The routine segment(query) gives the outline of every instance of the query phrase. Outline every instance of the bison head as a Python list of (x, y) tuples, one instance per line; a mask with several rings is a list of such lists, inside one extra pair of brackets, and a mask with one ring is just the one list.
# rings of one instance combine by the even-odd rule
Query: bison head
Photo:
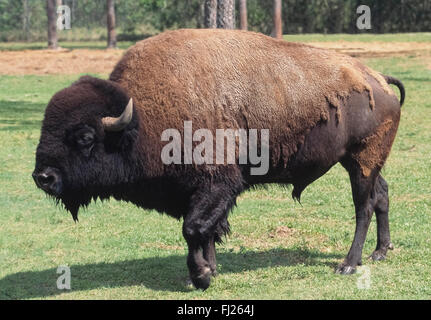
[(36, 163), (33, 175), (36, 185), (65, 206), (72, 214), (73, 218), (77, 221), (79, 207), (88, 205), (92, 199), (100, 198), (104, 199), (113, 195), (114, 191), (132, 180), (132, 174), (129, 168), (136, 167), (132, 165), (135, 142), (138, 137), (138, 123), (132, 100), (120, 86), (113, 82), (86, 76), (80, 79), (69, 87), (55, 94), (47, 106), (43, 122), (40, 140), (36, 153)]

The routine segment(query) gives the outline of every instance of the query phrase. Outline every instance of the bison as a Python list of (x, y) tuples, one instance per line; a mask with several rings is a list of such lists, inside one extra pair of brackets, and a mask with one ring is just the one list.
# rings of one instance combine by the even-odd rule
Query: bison
[[(293, 185), (292, 198), (299, 200), (303, 190), (338, 162), (349, 172), (356, 215), (356, 228), (353, 243), (345, 259), (336, 269), (336, 273), (351, 274), (361, 262), (362, 250), (373, 211), (377, 220), (377, 246), (372, 255), (373, 260), (384, 259), (388, 249), (392, 249), (388, 218), (388, 186), (380, 173), (392, 146), (400, 119), (400, 111), (405, 95), (402, 83), (397, 79), (379, 74), (351, 57), (306, 45), (273, 39), (264, 35), (245, 31), (221, 30), (178, 30), (164, 33), (137, 43), (129, 49), (115, 67), (108, 80), (85, 76), (53, 96), (46, 108), (33, 176), (37, 186), (63, 204), (77, 221), (79, 208), (88, 205), (92, 200), (113, 198), (130, 202), (142, 208), (151, 208), (183, 220), (183, 234), (188, 246), (187, 264), (194, 287), (205, 289), (209, 286), (211, 277), (216, 274), (216, 245), (229, 231), (228, 214), (234, 205), (239, 194), (256, 185), (270, 183)], [(185, 154), (181, 153), (182, 163), (165, 163), (160, 155), (167, 143), (162, 137), (165, 129), (175, 129), (184, 137), (186, 121), (191, 121), (194, 130), (206, 129), (214, 133), (217, 129), (269, 130), (269, 164), (265, 174), (252, 174), (250, 169), (256, 165), (248, 161), (229, 163), (184, 163)], [(388, 84), (395, 84), (401, 92), (400, 102)], [(234, 148), (234, 158), (238, 160), (238, 148)]]

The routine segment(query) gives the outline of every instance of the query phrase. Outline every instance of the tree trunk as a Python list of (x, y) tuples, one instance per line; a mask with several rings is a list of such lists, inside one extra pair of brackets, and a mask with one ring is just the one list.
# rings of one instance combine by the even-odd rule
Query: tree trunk
[(73, 22), (75, 18), (76, 4), (76, 0), (72, 0), (71, 15), (71, 19)]
[(278, 39), (282, 39), (282, 19), (281, 15), (282, 11), (282, 0), (274, 0), (273, 15), (274, 28), (272, 34), (272, 36)]
[(115, 10), (114, 6), (115, 4), (115, 0), (107, 0), (107, 28), (108, 36), (107, 47), (110, 48), (116, 48), (117, 46), (116, 34), (115, 29)]
[(28, 41), (30, 40), (29, 31), (30, 27), (29, 26), (29, 13), (28, 0), (23, 0), (23, 17), (22, 15), (23, 23), (23, 27), (24, 37), (26, 41)]
[(47, 6), (48, 28), (48, 48), (51, 49), (57, 49), (58, 47), (58, 43), (56, 29), (56, 21), (57, 17), (56, 10), (56, 0), (47, 0)]
[[(303, 15), (303, 23), (304, 29), (303, 27), (303, 32), (307, 33), (311, 33), (315, 32), (316, 14), (316, 10), (314, 6), (307, 5), (302, 9), (304, 10)], [(322, 5), (321, 3), (317, 2), (317, 5), (318, 11)]]
[(236, 28), (235, 27), (235, 1), (233, 0), (218, 0), (217, 13), (217, 28), (232, 29)]
[(205, 2), (203, 1), (201, 1), (199, 5), (199, 12), (198, 17), (196, 22), (196, 26), (199, 30), (200, 29), (205, 27)]
[(240, 0), (239, 2), (239, 6), (240, 24), (240, 29), (242, 30), (246, 30), (248, 29), (247, 12), (247, 0)]
[(343, 32), (344, 18), (344, 1), (337, 1), (336, 6), (336, 8), (334, 14), (335, 15), (334, 20), (334, 27), (333, 31), (336, 33), (341, 33)]
[(217, 0), (205, 0), (204, 7), (204, 24), (205, 28), (217, 28)]

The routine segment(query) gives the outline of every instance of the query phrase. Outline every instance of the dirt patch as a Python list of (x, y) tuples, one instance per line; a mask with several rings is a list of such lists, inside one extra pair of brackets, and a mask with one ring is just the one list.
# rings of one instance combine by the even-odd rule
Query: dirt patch
[[(34, 50), (12, 51), (0, 51), (0, 74), (5, 75), (18, 75), (33, 74), (37, 75), (52, 74), (67, 74), (96, 73), (109, 74), (112, 70), (125, 51), (120, 49), (115, 50), (64, 49), (60, 50)], [(310, 44), (317, 47), (329, 49), (356, 57), (377, 57), (411, 55), (418, 55), (423, 56), (429, 69), (431, 69), (431, 43), (415, 42), (358, 42), (338, 41), (336, 42), (311, 42)]]
[(430, 199), (430, 196), (425, 194), (418, 195), (414, 194), (405, 194), (397, 196), (394, 195), (393, 197), (394, 201), (405, 203), (409, 203), (420, 202), (426, 201)]
[(289, 237), (293, 235), (295, 230), (286, 226), (278, 226), (274, 231), (269, 234), (269, 237), (272, 238), (285, 238)]
[(123, 54), (124, 50), (99, 50), (78, 49), (74, 50), (35, 50), (13, 51), (0, 51), (0, 74), (17, 75), (34, 74), (38, 75), (49, 74), (69, 74), (92, 73), (110, 73), (117, 62)]

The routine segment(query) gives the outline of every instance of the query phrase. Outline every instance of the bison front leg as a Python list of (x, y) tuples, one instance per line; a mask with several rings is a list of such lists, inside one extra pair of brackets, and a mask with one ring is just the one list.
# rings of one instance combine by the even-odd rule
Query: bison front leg
[(189, 253), (188, 251), (187, 264), (189, 271), (190, 279), (196, 288), (205, 290), (209, 287), (210, 283), (211, 269), (209, 264), (207, 260), (203, 257), (202, 250), (202, 246), (206, 245), (205, 240), (201, 240), (197, 239), (191, 234), (191, 230), (183, 232), (187, 242)]
[(209, 240), (203, 248), (203, 255), (204, 259), (208, 262), (211, 272), (212, 275), (215, 276), (217, 275), (216, 266), (217, 266), (216, 261), (216, 251), (215, 246), (214, 235), (212, 235)]
[(228, 212), (232, 207), (237, 194), (233, 192), (228, 188), (223, 185), (213, 185), (207, 188), (202, 188), (192, 196), (191, 201), (190, 209), (184, 219), (183, 230), (183, 234), (187, 242), (189, 251), (187, 261), (191, 281), (196, 288), (205, 290), (209, 287), (211, 275), (214, 275), (216, 271), (215, 244), (215, 236), (218, 229), (219, 222), (227, 218)]

